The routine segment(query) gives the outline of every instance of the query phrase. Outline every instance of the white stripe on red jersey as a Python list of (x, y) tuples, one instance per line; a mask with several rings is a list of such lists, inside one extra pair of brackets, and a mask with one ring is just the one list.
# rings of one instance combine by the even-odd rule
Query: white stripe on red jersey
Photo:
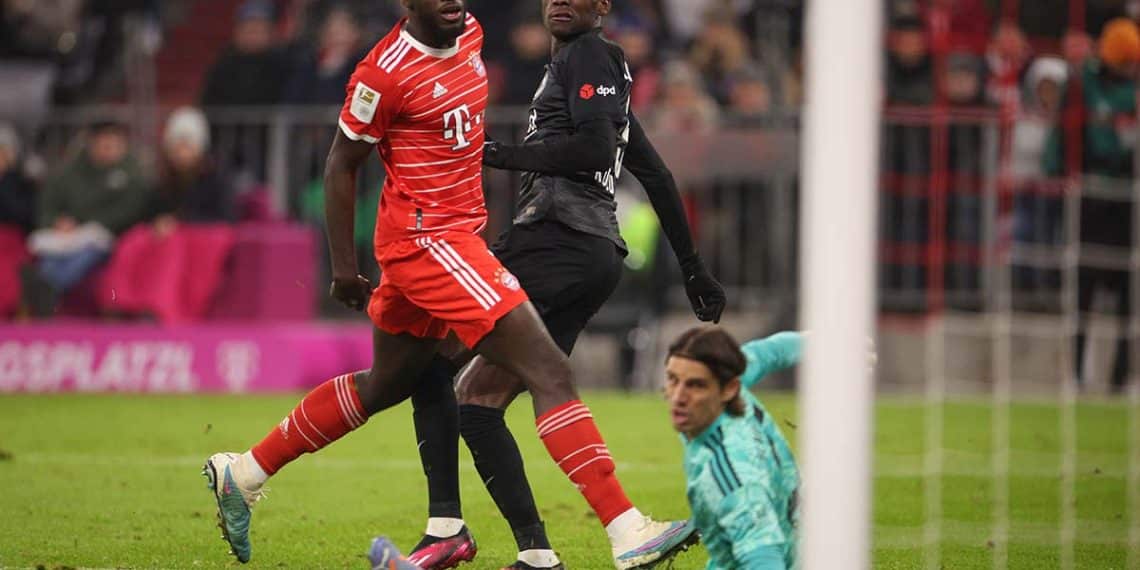
[(375, 239), (378, 247), (399, 239), (427, 234), (440, 230), (478, 232), (485, 226), (487, 214), (482, 197), (482, 153), (487, 87), (486, 70), (481, 58), (483, 31), (474, 17), (466, 18), (467, 29), (450, 49), (438, 49), (424, 45), (405, 31), (402, 20), (359, 63), (347, 87), (339, 124), (346, 137), (375, 144), (387, 173), (378, 214)]

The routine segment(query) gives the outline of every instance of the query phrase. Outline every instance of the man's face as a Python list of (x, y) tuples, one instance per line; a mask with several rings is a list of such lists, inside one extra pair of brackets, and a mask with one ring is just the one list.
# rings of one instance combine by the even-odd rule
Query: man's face
[(609, 14), (611, 4), (610, 0), (543, 0), (543, 20), (546, 27), (554, 37), (561, 39), (572, 37), (592, 29), (596, 24), (598, 18)]
[(171, 165), (175, 170), (180, 172), (192, 170), (200, 165), (204, 157), (204, 149), (198, 144), (183, 138), (175, 141), (165, 147), (167, 158)]
[(747, 80), (739, 83), (733, 87), (730, 93), (731, 105), (732, 110), (740, 113), (756, 115), (768, 113), (771, 108), (771, 92), (763, 81)]
[(954, 103), (968, 103), (975, 102), (980, 94), (981, 86), (980, 79), (977, 72), (971, 70), (961, 69), (947, 71), (945, 82), (947, 96), (950, 101)]
[(889, 41), (889, 49), (898, 62), (908, 67), (914, 67), (921, 63), (928, 53), (928, 45), (926, 35), (922, 30), (905, 28), (891, 31)]
[(691, 438), (696, 437), (711, 425), (724, 410), (727, 404), (739, 393), (739, 380), (735, 379), (721, 388), (717, 380), (707, 366), (700, 362), (679, 356), (672, 356), (667, 361), (666, 368), (665, 395), (670, 406), (671, 420), (673, 428)]
[(467, 13), (466, 0), (403, 0), (403, 4), (409, 14), (409, 18), (414, 19), (424, 31), (442, 40), (449, 40), (459, 37), (465, 31)]
[(344, 10), (337, 9), (330, 12), (322, 27), (320, 42), (323, 50), (335, 52), (346, 52), (354, 50), (360, 40), (361, 32), (351, 14)]
[(273, 43), (273, 23), (269, 20), (258, 18), (254, 18), (236, 23), (234, 34), (234, 46), (242, 53), (254, 54), (263, 52), (271, 48)]
[(1045, 79), (1038, 84), (1035, 90), (1041, 110), (1050, 113), (1058, 111), (1060, 107), (1062, 94), (1061, 87), (1057, 82), (1049, 79)]
[(117, 130), (106, 130), (93, 135), (89, 144), (89, 153), (91, 161), (98, 166), (110, 166), (118, 163), (123, 160), (127, 153), (128, 143), (125, 133)]

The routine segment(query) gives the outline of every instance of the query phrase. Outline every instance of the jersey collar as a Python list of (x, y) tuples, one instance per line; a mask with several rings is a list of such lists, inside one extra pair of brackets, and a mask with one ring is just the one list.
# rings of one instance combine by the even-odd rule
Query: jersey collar
[(709, 439), (711, 433), (715, 432), (724, 422), (728, 420), (732, 416), (727, 412), (722, 412), (712, 424), (711, 424), (703, 431), (695, 437), (690, 440), (686, 435), (680, 434), (682, 440), (687, 444), (699, 444)]
[(459, 53), (461, 38), (457, 38), (454, 46), (444, 49), (434, 48), (422, 43), (407, 32), (405, 25), (406, 19), (400, 25), (400, 37), (414, 48), (424, 54), (433, 57), (443, 59), (449, 58)]

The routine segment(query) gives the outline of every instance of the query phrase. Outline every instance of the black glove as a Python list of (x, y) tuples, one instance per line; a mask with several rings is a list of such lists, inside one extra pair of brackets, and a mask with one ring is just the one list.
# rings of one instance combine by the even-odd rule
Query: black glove
[(502, 145), (496, 141), (486, 137), (484, 144), (483, 165), (492, 168), (505, 169), (505, 157), (506, 153)]
[(710, 274), (697, 254), (693, 254), (681, 260), (681, 267), (686, 292), (693, 310), (698, 319), (702, 321), (718, 323), (726, 303), (726, 296), (723, 288), (717, 280)]

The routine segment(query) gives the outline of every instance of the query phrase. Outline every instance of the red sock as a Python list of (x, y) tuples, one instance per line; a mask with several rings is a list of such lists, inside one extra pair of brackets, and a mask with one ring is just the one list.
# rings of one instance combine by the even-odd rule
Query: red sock
[(306, 452), (314, 452), (328, 445), (365, 423), (367, 416), (357, 394), (353, 374), (347, 374), (325, 382), (306, 395), (294, 410), (259, 443), (251, 449), (252, 454), (264, 471), (271, 475)]
[(587, 407), (581, 401), (573, 400), (550, 410), (536, 420), (539, 435), (551, 456), (581, 492), (604, 525), (608, 524), (619, 515), (633, 507), (614, 473), (615, 465)]

